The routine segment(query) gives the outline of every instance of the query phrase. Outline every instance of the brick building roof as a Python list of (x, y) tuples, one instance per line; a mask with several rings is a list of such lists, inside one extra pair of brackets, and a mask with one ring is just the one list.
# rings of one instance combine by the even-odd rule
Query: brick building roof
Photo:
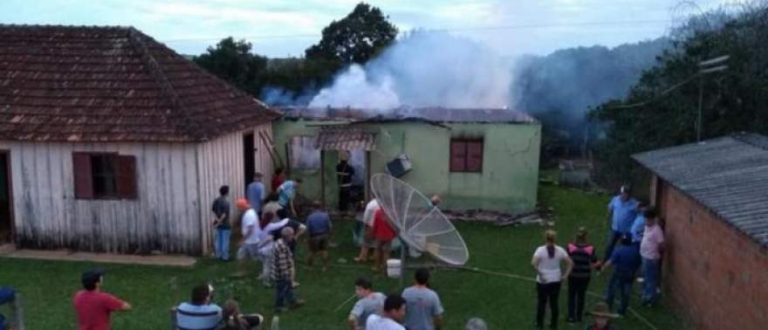
[(103, 142), (130, 141), (183, 142), (206, 141), (218, 135), (241, 130), (278, 118), (279, 114), (258, 100), (210, 74), (162, 44), (132, 27), (81, 27), (0, 25), (0, 140), (35, 141)]
[(762, 245), (768, 245), (768, 137), (755, 134), (737, 134), (711, 140), (636, 154), (633, 158), (664, 180), (712, 211), (725, 221), (747, 234)]

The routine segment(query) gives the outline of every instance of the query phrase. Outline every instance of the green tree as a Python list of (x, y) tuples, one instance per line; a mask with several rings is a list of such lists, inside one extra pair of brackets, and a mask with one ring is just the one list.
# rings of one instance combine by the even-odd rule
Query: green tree
[(267, 67), (267, 58), (251, 52), (252, 48), (252, 44), (243, 40), (236, 41), (231, 37), (227, 37), (219, 42), (215, 47), (208, 47), (207, 52), (193, 58), (193, 61), (213, 74), (254, 95), (258, 95), (261, 89), (262, 85), (261, 77)]
[[(694, 29), (685, 34), (685, 39), (675, 42), (675, 47), (660, 56), (658, 66), (646, 71), (624, 100), (615, 100), (599, 106), (590, 113), (590, 118), (604, 128), (604, 138), (596, 147), (598, 158), (604, 166), (598, 171), (603, 182), (612, 183), (630, 180), (639, 174), (630, 157), (633, 153), (674, 145), (695, 142), (700, 86), (704, 90), (702, 106), (702, 139), (717, 137), (741, 131), (768, 133), (768, 8), (764, 6), (741, 13), (722, 24), (704, 29)], [(706, 75), (699, 75), (698, 62), (722, 55), (730, 55), (727, 71)]]
[(321, 59), (335, 61), (342, 65), (354, 63), (365, 63), (394, 41), (398, 32), (397, 28), (388, 21), (388, 17), (384, 15), (380, 9), (365, 3), (359, 3), (350, 14), (338, 21), (334, 21), (322, 30), (322, 38), (319, 43), (308, 48), (305, 52), (307, 59)]

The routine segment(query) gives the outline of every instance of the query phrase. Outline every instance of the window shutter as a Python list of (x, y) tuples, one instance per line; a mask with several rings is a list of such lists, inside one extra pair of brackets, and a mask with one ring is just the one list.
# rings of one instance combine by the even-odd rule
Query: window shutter
[(117, 170), (117, 188), (119, 198), (132, 199), (138, 198), (136, 167), (136, 160), (135, 156), (116, 156), (117, 163), (115, 167)]
[(466, 142), (462, 141), (451, 141), (450, 152), (450, 172), (461, 172), (466, 171), (466, 154), (467, 156), (466, 147)]
[(483, 156), (483, 141), (472, 141), (467, 143), (467, 172), (482, 172)]
[(78, 153), (76, 151), (73, 155), (73, 169), (75, 188), (75, 198), (80, 199), (91, 199), (94, 197), (91, 164), (91, 158), (89, 154), (85, 153)]

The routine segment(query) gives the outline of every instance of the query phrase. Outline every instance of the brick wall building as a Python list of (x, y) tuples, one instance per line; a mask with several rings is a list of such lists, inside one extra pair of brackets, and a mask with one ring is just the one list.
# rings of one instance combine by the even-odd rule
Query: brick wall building
[(768, 328), (768, 239), (768, 138), (756, 135), (738, 135), (699, 143), (643, 153), (633, 156), (637, 161), (654, 173), (650, 195), (665, 222), (667, 249), (664, 259), (662, 281), (665, 295), (694, 329), (764, 329)]

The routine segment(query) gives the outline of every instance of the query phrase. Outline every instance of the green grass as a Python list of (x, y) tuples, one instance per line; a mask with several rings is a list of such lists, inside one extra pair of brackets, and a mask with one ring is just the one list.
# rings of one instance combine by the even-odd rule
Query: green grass
[[(104, 289), (134, 304), (134, 311), (113, 315), (113, 329), (169, 329), (169, 307), (187, 299), (190, 288), (204, 281), (212, 281), (217, 289), (215, 300), (220, 303), (231, 295), (237, 297), (245, 311), (258, 311), (270, 318), (274, 292), (261, 287), (255, 278), (235, 279), (228, 276), (237, 266), (233, 263), (219, 263), (205, 258), (192, 269), (119, 265), (98, 265), (108, 270)], [(442, 298), (446, 311), (447, 329), (460, 329), (469, 317), (483, 317), (493, 329), (532, 329), (535, 304), (534, 283), (501, 275), (492, 275), (468, 271), (440, 269), (433, 273), (432, 285)], [(0, 259), (0, 285), (11, 285), (19, 289), (23, 296), (28, 329), (75, 329), (75, 319), (71, 304), (72, 293), (79, 289), (79, 274), (94, 264), (74, 262), (58, 262)], [(338, 306), (353, 294), (353, 280), (360, 275), (371, 275), (369, 268), (350, 264), (335, 264), (326, 274), (309, 269), (302, 263), (298, 271), (298, 279), (302, 284), (297, 293), (307, 300), (307, 305), (295, 311), (288, 312), (281, 317), (281, 329), (345, 329), (345, 319), (352, 305)], [(470, 266), (487, 271), (533, 277), (529, 263), (532, 252), (542, 241), (542, 227), (534, 226), (500, 228), (485, 224), (463, 223), (458, 226), (470, 249)], [(587, 226), (593, 234), (592, 241), (602, 247), (607, 196), (595, 195), (553, 186), (541, 186), (540, 202), (555, 208), (556, 226), (561, 242), (565, 242), (579, 226)], [(637, 307), (637, 312), (659, 329), (681, 329), (681, 323), (664, 307), (645, 308)], [(338, 247), (332, 250), (332, 259), (344, 258), (350, 261), (356, 252), (349, 234), (351, 222), (339, 222)], [(400, 291), (399, 281), (373, 276), (375, 288), (385, 292)], [(633, 316), (617, 321), (621, 329), (651, 329), (648, 325)], [(590, 291), (602, 294), (608, 273), (593, 281)], [(561, 329), (577, 328), (565, 325), (566, 298), (563, 290), (560, 297), (561, 315)], [(589, 306), (599, 299), (590, 298)], [(255, 273), (258, 265), (251, 267)]]

